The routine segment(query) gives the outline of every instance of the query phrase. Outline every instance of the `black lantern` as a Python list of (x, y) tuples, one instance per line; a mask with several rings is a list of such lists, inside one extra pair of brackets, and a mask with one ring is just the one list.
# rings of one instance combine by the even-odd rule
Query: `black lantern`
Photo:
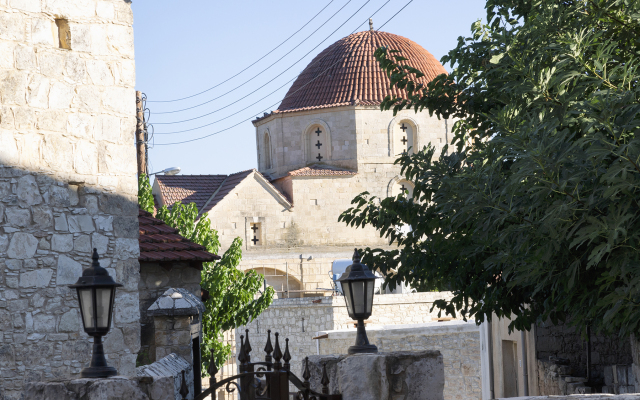
[(353, 319), (357, 321), (357, 329), (356, 344), (348, 349), (348, 354), (367, 353), (377, 353), (377, 347), (369, 343), (363, 322), (371, 316), (376, 277), (369, 269), (366, 265), (360, 263), (361, 258), (356, 248), (353, 257), (353, 264), (347, 268), (345, 272), (338, 280), (342, 287), (349, 316)]
[(83, 324), (85, 332), (94, 338), (92, 359), (90, 366), (82, 370), (81, 377), (86, 378), (104, 378), (117, 375), (117, 370), (107, 365), (102, 342), (102, 337), (108, 333), (111, 323), (116, 288), (123, 285), (114, 281), (106, 269), (100, 266), (97, 249), (93, 249), (92, 262), (91, 267), (84, 270), (82, 275), (75, 284), (68, 286), (77, 290)]

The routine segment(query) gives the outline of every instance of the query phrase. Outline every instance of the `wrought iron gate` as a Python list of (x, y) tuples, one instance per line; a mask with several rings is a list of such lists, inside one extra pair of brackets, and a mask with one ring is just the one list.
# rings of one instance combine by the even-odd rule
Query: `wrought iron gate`
[[(271, 341), (271, 333), (269, 329), (265, 349), (265, 362), (251, 362), (250, 354), (252, 350), (249, 338), (249, 330), (246, 329), (246, 337), (241, 335), (241, 347), (238, 357), (239, 365), (239, 374), (217, 382), (215, 376), (218, 371), (214, 363), (212, 354), (209, 370), (211, 381), (210, 387), (203, 392), (194, 396), (194, 400), (203, 400), (210, 395), (215, 399), (215, 390), (222, 387), (228, 392), (231, 393), (237, 390), (239, 400), (289, 400), (289, 383), (293, 384), (298, 390), (295, 394), (296, 400), (342, 400), (342, 394), (329, 394), (329, 380), (326, 370), (326, 364), (323, 364), (321, 383), (322, 387), (321, 392), (317, 392), (311, 389), (309, 380), (311, 376), (308, 365), (308, 357), (305, 358), (303, 381), (290, 371), (289, 338), (285, 339), (285, 350), (283, 354), (279, 341), (279, 334), (275, 332), (275, 349)], [(180, 393), (183, 399), (186, 400), (189, 392), (185, 377), (185, 372), (183, 371)]]

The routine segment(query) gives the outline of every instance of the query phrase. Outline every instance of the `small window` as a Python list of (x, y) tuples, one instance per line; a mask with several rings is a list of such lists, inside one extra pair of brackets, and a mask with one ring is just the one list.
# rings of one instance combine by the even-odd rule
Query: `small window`
[(262, 240), (261, 223), (251, 223), (250, 226), (250, 230), (251, 228), (250, 234), (249, 245), (253, 247), (254, 246), (261, 246), (262, 244)]
[(71, 48), (71, 36), (69, 24), (68, 20), (64, 19), (56, 19), (55, 22), (57, 29), (57, 37), (59, 45), (59, 48), (70, 50)]
[(232, 229), (236, 229), (237, 227), (236, 222), (233, 222), (232, 225)]
[(316, 199), (310, 199), (310, 205), (316, 206), (317, 204), (318, 206), (318, 200)]

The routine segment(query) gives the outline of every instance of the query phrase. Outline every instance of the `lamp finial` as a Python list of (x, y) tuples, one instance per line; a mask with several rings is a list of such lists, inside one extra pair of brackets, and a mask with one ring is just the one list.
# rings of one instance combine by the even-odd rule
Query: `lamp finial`
[(354, 256), (353, 254), (352, 261), (355, 263), (360, 263), (361, 259), (361, 257), (359, 253), (357, 247), (354, 251)]

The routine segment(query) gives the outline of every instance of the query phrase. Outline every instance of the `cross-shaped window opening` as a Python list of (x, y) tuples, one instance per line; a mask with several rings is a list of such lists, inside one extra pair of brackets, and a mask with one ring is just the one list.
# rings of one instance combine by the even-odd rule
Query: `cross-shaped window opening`
[(250, 229), (252, 230), (250, 242), (252, 242), (253, 246), (255, 246), (259, 245), (261, 238), (260, 240), (261, 234), (261, 227), (260, 223), (251, 223), (250, 225)]

